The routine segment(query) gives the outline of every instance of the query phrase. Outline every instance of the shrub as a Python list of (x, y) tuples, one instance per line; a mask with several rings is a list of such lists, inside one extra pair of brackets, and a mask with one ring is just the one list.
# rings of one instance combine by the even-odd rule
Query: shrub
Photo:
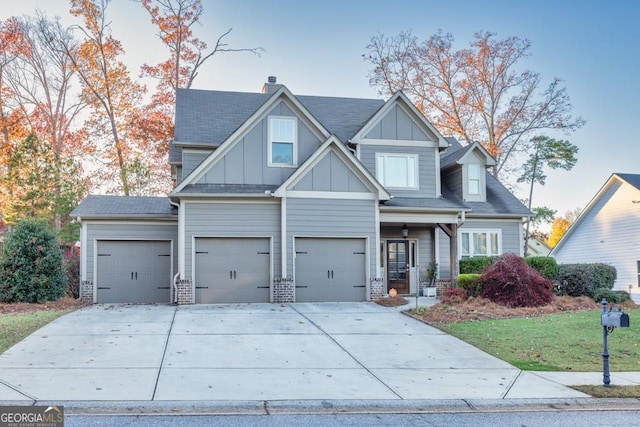
[(493, 263), (496, 259), (496, 257), (477, 256), (477, 257), (464, 258), (459, 261), (460, 274), (481, 274), (485, 268)]
[(552, 281), (557, 277), (559, 271), (559, 267), (556, 261), (553, 257), (545, 257), (541, 256), (539, 257), (530, 257), (524, 258), (528, 265), (536, 270), (545, 278)]
[(466, 290), (462, 288), (449, 288), (445, 290), (444, 295), (440, 297), (440, 302), (444, 304), (458, 304), (463, 302), (467, 300), (469, 296)]
[(559, 295), (566, 295), (575, 297), (582, 296), (587, 296), (591, 298), (595, 298), (595, 291), (600, 288), (613, 289), (614, 283), (617, 277), (616, 268), (608, 264), (598, 263), (592, 264), (561, 264), (559, 267), (559, 272), (556, 278), (556, 293)]
[(65, 258), (64, 261), (64, 267), (67, 279), (67, 286), (66, 291), (67, 295), (73, 298), (79, 298), (80, 284), (80, 273), (79, 269), (80, 265), (79, 255), (75, 252), (71, 251)]
[(476, 297), (480, 295), (482, 291), (482, 285), (478, 279), (482, 276), (479, 274), (459, 274), (457, 281), (457, 286), (467, 291), (469, 296)]
[(606, 288), (599, 288), (594, 291), (593, 299), (597, 302), (601, 302), (603, 298), (607, 300), (608, 303), (621, 303), (626, 301), (630, 299), (629, 293), (622, 291), (614, 291), (610, 289)]
[(2, 282), (0, 286), (0, 300), (4, 302), (27, 302), (31, 303), (49, 300), (56, 300), (64, 295), (67, 282), (63, 265), (63, 254), (55, 235), (44, 222), (35, 220), (23, 220), (18, 223), (14, 230), (7, 238), (5, 242), (2, 260), (0, 264), (0, 274)]
[(527, 265), (523, 258), (511, 253), (503, 255), (496, 260), (491, 266), (487, 267), (479, 280), (483, 286), (482, 296), (496, 303), (509, 307), (532, 307), (546, 305), (553, 299), (553, 283), (545, 278), (537, 271)]

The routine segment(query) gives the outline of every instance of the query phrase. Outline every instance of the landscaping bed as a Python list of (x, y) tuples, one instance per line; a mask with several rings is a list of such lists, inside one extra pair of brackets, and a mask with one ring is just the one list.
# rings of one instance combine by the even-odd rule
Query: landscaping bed
[(65, 297), (55, 301), (48, 301), (41, 303), (0, 303), (0, 314), (7, 314), (30, 313), (36, 311), (70, 311), (90, 304), (70, 297)]

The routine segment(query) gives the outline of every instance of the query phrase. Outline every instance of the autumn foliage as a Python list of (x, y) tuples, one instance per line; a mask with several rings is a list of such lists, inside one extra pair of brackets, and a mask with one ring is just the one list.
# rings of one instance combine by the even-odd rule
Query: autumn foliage
[(493, 264), (485, 269), (479, 280), (484, 287), (481, 296), (496, 303), (510, 307), (534, 307), (546, 305), (553, 300), (553, 282), (543, 278), (539, 272), (528, 266), (524, 259), (512, 253), (501, 255)]

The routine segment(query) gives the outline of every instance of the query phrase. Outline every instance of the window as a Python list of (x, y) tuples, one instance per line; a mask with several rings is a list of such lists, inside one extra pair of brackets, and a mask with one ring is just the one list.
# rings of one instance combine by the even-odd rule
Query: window
[(476, 256), (498, 256), (501, 252), (501, 234), (499, 230), (489, 230), (485, 231), (461, 231), (461, 242), (460, 246), (461, 252), (461, 258), (464, 258)]
[(297, 149), (296, 142), (297, 122), (297, 118), (281, 117), (271, 117), (269, 120), (269, 165), (284, 166), (296, 166), (297, 162)]
[(378, 181), (387, 188), (406, 189), (418, 189), (418, 155), (398, 154), (388, 154), (376, 153), (376, 172)]
[(469, 195), (481, 195), (481, 168), (479, 164), (472, 164), (467, 164), (468, 180), (468, 191)]

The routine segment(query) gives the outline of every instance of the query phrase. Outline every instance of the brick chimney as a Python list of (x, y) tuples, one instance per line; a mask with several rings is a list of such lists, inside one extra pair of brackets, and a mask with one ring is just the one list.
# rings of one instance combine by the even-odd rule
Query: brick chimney
[(268, 76), (267, 82), (263, 85), (262, 89), (262, 93), (267, 94), (271, 94), (277, 91), (282, 85), (276, 83), (277, 79), (276, 76)]

